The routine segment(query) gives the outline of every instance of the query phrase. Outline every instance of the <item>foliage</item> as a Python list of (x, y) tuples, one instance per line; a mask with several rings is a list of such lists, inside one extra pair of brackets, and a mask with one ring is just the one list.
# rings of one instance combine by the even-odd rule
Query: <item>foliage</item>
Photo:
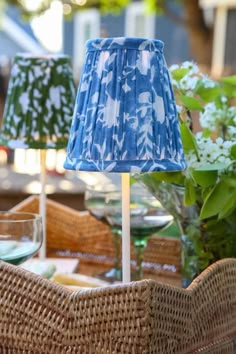
[[(191, 205), (197, 202), (201, 207), (200, 219), (206, 219), (214, 216), (221, 219), (232, 213), (236, 208), (236, 145), (235, 141), (236, 135), (236, 108), (235, 104), (236, 92), (236, 77), (234, 76), (223, 78), (218, 82), (213, 80), (201, 73), (196, 65), (189, 62), (184, 62), (181, 66), (175, 65), (170, 68), (172, 79), (180, 120), (180, 127), (185, 155), (188, 167), (186, 171), (173, 173), (169, 172), (153, 173), (152, 178), (159, 182), (164, 181), (171, 183), (180, 184), (185, 187), (185, 192), (184, 197), (185, 205)], [(192, 111), (199, 113), (199, 119), (201, 127), (201, 131), (193, 134), (190, 128), (192, 124)]]
[[(180, 128), (187, 166), (186, 171), (168, 172), (156, 172), (141, 175), (140, 179), (162, 202), (165, 207), (174, 215), (183, 236), (183, 250), (188, 254), (184, 256), (183, 274), (191, 280), (209, 264), (221, 258), (232, 257), (236, 255), (236, 142), (236, 107), (235, 103), (236, 93), (236, 77), (232, 76), (223, 78), (218, 82), (211, 79), (199, 71), (198, 66), (190, 62), (185, 62), (180, 66), (174, 65), (170, 69), (180, 122)], [(199, 119), (200, 125), (200, 131), (193, 133), (191, 129)]]
[[(199, 62), (205, 65), (209, 65), (211, 61), (212, 35), (213, 34), (212, 27), (206, 23), (204, 13), (199, 0), (189, 2), (181, 0), (143, 0), (146, 7), (146, 13), (154, 13), (157, 15), (164, 15), (177, 24), (185, 27), (189, 36), (189, 43), (192, 57)], [(126, 6), (136, 0), (0, 0), (0, 16), (5, 6), (10, 5), (17, 7), (21, 16), (25, 20), (29, 20), (42, 14), (47, 11), (54, 1), (62, 2), (63, 6), (64, 19), (71, 19), (78, 11), (92, 8), (96, 8), (104, 14), (119, 14)], [(182, 4), (182, 11), (180, 11), (180, 6), (175, 5)], [(193, 15), (194, 17), (194, 21), (192, 21)]]
[(154, 12), (158, 14), (163, 14), (167, 10), (167, 6), (171, 3), (176, 3), (176, 4), (184, 2), (181, 0), (171, 0), (173, 1), (165, 0), (144, 0), (146, 7), (147, 11), (152, 12)]
[[(106, 13), (115, 13), (119, 12), (126, 7), (132, 0), (58, 0), (63, 4), (64, 16), (68, 18), (72, 17), (76, 12), (80, 10), (92, 8), (98, 8), (101, 12)], [(28, 20), (33, 17), (39, 16), (49, 9), (54, 0), (43, 0), (39, 1), (31, 0), (36, 2), (36, 4), (33, 8), (28, 6), (27, 5), (27, 0), (0, 0), (6, 5), (10, 5), (14, 6), (18, 8), (21, 14), (24, 19)]]
[[(63, 4), (64, 8), (64, 13), (65, 17), (71, 17), (78, 11), (82, 9), (95, 8), (99, 9), (102, 13), (118, 13), (124, 9), (133, 0), (58, 0)], [(32, 10), (27, 5), (28, 0), (1, 0), (3, 4), (7, 5), (11, 5), (17, 7), (25, 19), (29, 19), (33, 17), (37, 16), (45, 12), (51, 5), (54, 0), (40, 0), (42, 1), (30, 0), (36, 2), (36, 4)], [(152, 13), (160, 14), (169, 13), (171, 6), (175, 3), (179, 3), (184, 2), (181, 0), (144, 0), (145, 7), (147, 12)]]

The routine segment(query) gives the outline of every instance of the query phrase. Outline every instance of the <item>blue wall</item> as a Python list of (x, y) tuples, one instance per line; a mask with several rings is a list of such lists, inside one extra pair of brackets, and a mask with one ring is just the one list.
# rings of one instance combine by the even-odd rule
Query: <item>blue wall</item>
[(177, 25), (171, 21), (166, 17), (162, 16), (158, 16), (156, 20), (156, 37), (164, 42), (164, 52), (166, 60), (168, 66), (174, 64), (187, 60), (190, 60), (191, 58), (189, 51), (188, 37), (186, 31), (183, 27)]

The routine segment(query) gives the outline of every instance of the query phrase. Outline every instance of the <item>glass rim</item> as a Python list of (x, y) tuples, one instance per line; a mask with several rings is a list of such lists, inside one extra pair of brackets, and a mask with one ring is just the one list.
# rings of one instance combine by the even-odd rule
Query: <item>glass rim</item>
[[(39, 214), (30, 212), (18, 211), (14, 211), (8, 210), (10, 211), (0, 211), (0, 219), (0, 223), (7, 222), (17, 222), (21, 223), (31, 221), (38, 220), (42, 219), (42, 216)], [(22, 218), (20, 219), (11, 219), (10, 217), (8, 218), (1, 219), (1, 216), (5, 216), (3, 215), (9, 215), (15, 216), (13, 215), (22, 216)], [(28, 216), (29, 218), (26, 217)]]

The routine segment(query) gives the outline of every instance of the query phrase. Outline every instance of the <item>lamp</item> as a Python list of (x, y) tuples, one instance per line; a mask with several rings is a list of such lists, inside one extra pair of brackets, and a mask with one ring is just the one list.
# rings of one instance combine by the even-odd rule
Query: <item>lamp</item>
[(40, 250), (40, 259), (46, 258), (46, 209), (46, 149), (61, 149), (66, 147), (68, 139), (75, 96), (75, 89), (73, 79), (72, 71), (70, 67), (70, 57), (63, 55), (47, 55), (37, 56), (30, 54), (23, 53), (15, 56), (13, 63), (4, 110), (3, 119), (3, 124), (0, 133), (0, 144), (7, 146), (12, 149), (20, 148), (29, 149), (40, 149), (41, 167), (40, 177), (41, 183), (40, 204), (39, 209), (43, 219), (44, 237), (43, 245)]
[(130, 172), (175, 171), (184, 169), (185, 165), (174, 98), (168, 72), (163, 54), (163, 45), (162, 41), (137, 38), (121, 38), (94, 39), (87, 42), (87, 49), (85, 62), (79, 86), (64, 167), (67, 169), (89, 171), (121, 172), (122, 178), (122, 278), (124, 283), (130, 281), (130, 217), (129, 213), (130, 193)]

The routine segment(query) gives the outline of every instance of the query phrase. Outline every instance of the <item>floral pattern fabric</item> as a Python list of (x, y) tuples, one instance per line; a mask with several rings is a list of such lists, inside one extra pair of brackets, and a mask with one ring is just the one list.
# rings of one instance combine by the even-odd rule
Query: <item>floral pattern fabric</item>
[(48, 148), (65, 148), (67, 145), (76, 94), (70, 62), (70, 58), (65, 55), (56, 55), (36, 56), (29, 54), (18, 54), (14, 59), (4, 112), (3, 119), (3, 126), (0, 135), (0, 143), (13, 149), (18, 148), (37, 148), (41, 149)]
[(163, 54), (163, 45), (162, 41), (137, 38), (121, 38), (96, 39), (88, 41), (85, 64), (83, 70), (77, 96), (67, 152), (67, 156), (64, 167), (68, 169), (94, 171), (125, 172), (141, 172), (161, 170), (180, 170), (185, 168), (185, 164), (179, 130), (176, 108), (168, 71)]

